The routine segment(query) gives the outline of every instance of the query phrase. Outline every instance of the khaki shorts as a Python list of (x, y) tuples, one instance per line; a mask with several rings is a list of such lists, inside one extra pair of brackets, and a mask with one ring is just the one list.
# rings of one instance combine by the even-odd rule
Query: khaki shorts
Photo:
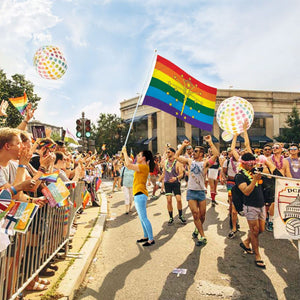
[(265, 222), (266, 217), (266, 213), (265, 206), (261, 207), (256, 207), (243, 205), (243, 211), (245, 216), (247, 220), (264, 220)]

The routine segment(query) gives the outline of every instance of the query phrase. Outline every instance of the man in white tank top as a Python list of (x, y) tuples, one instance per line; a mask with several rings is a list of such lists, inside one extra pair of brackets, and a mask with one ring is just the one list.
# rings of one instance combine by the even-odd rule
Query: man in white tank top
[(194, 222), (196, 228), (193, 233), (193, 237), (197, 238), (199, 232), (201, 236), (196, 243), (197, 246), (205, 245), (207, 243), (207, 239), (205, 236), (203, 228), (203, 224), (205, 220), (206, 209), (205, 180), (206, 169), (213, 165), (217, 158), (219, 154), (218, 150), (213, 143), (210, 135), (204, 137), (204, 139), (208, 144), (212, 150), (212, 156), (209, 160), (204, 162), (204, 148), (199, 146), (195, 146), (193, 158), (187, 158), (180, 156), (184, 148), (190, 144), (190, 142), (186, 140), (182, 143), (181, 147), (176, 151), (175, 157), (179, 162), (189, 165), (190, 173), (188, 183), (187, 198), (189, 206), (193, 216)]

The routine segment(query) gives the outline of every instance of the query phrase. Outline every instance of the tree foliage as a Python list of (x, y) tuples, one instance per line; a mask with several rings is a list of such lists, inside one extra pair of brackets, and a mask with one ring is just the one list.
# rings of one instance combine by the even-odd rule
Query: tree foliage
[[(96, 125), (93, 125), (92, 132), (92, 138), (95, 139), (95, 145), (98, 153), (101, 153), (103, 151), (101, 149), (103, 144), (106, 144), (106, 149), (104, 152), (110, 155), (110, 156), (115, 154), (120, 151), (125, 141), (129, 128), (129, 124), (125, 123), (122, 119), (115, 114), (109, 114), (101, 113), (98, 120)], [(127, 145), (127, 150), (134, 144), (135, 138), (133, 134), (131, 133), (128, 140)]]
[(9, 102), (9, 106), (7, 110), (7, 116), (4, 126), (13, 127), (17, 127), (21, 122), (23, 117), (15, 107), (10, 103), (9, 98), (14, 98), (18, 97), (23, 96), (25, 90), (28, 98), (28, 102), (32, 103), (32, 107), (36, 108), (41, 98), (34, 94), (34, 85), (30, 81), (26, 80), (24, 75), (18, 74), (13, 75), (9, 80), (4, 72), (4, 71), (0, 69), (0, 101), (5, 100)]
[(296, 107), (293, 107), (292, 111), (287, 117), (286, 122), (288, 126), (283, 128), (282, 131), (281, 135), (274, 137), (276, 140), (281, 142), (288, 143), (300, 143), (300, 120), (299, 113)]

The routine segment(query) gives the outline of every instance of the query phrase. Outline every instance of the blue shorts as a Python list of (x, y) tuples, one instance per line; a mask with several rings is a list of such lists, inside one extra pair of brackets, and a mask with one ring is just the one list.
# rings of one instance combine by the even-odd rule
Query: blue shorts
[(202, 201), (206, 199), (205, 191), (203, 190), (187, 190), (187, 194), (186, 197), (187, 201), (190, 200)]

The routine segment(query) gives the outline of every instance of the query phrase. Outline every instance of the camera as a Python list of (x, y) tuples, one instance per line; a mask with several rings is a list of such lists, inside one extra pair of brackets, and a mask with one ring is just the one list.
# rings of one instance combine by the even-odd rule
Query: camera
[(263, 167), (256, 167), (250, 170), (252, 171), (249, 171), (253, 174), (257, 174), (255, 173), (262, 172), (263, 171)]

